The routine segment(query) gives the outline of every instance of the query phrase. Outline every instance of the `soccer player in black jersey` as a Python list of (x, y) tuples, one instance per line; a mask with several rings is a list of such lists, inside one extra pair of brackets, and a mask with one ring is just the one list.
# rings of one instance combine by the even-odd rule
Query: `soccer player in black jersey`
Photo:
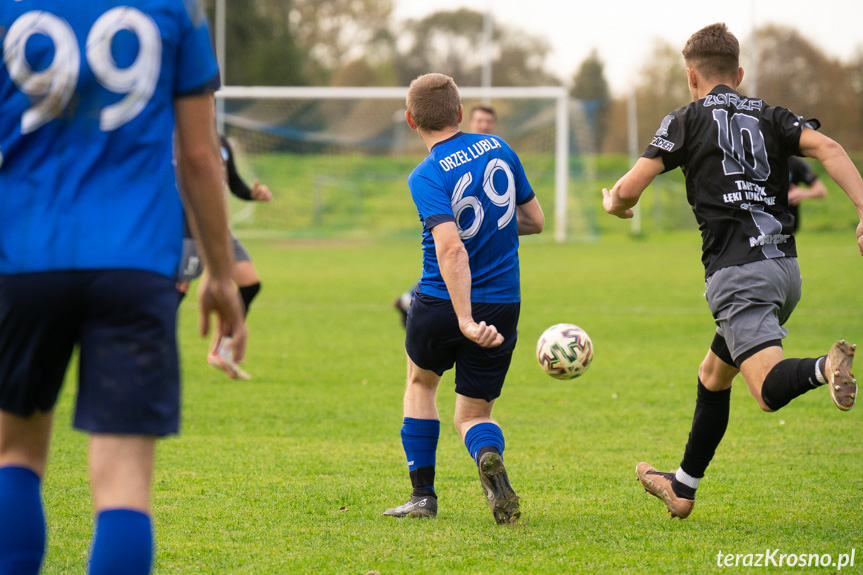
[(737, 40), (722, 23), (710, 25), (692, 35), (683, 49), (689, 86), (694, 102), (667, 115), (647, 149), (633, 167), (610, 191), (603, 190), (603, 203), (607, 213), (627, 219), (645, 188), (659, 174), (680, 166), (685, 174), (687, 195), (702, 233), (707, 299), (717, 327), (715, 337), (698, 372), (698, 390), (692, 427), (679, 470), (664, 474), (646, 463), (638, 463), (637, 475), (646, 490), (662, 499), (673, 517), (686, 518), (692, 511), (696, 489), (724, 434), (728, 422), (730, 389), (734, 378), (739, 372), (763, 411), (776, 411), (803, 393), (826, 383), (837, 408), (848, 411), (855, 402), (857, 387), (851, 369), (855, 347), (840, 339), (825, 356), (803, 359), (784, 359), (781, 341), (788, 333), (783, 326), (801, 296), (801, 279), (791, 227), (794, 221), (788, 210), (789, 170), (787, 156), (802, 155), (818, 159), (855, 205), (861, 220), (856, 231), (858, 248), (863, 256), (863, 180), (841, 146), (817, 131), (818, 121), (806, 122), (788, 110), (736, 92), (743, 77)]
[[(233, 150), (226, 136), (220, 136), (220, 150), (223, 163), (225, 179), (229, 191), (236, 197), (246, 201), (269, 202), (274, 198), (267, 186), (255, 179), (250, 188), (237, 171)], [(239, 240), (231, 234), (234, 257), (232, 279), (236, 285), (243, 305), (244, 318), (247, 315), (251, 304), (261, 288), (260, 279), (248, 252)], [(232, 349), (233, 341), (230, 334), (223, 336), (217, 335), (207, 357), (209, 365), (222, 371), (232, 379), (248, 380), (252, 377), (235, 362)], [(182, 257), (177, 280), (177, 289), (180, 293), (180, 300), (184, 297), (192, 280), (198, 278), (203, 272), (203, 264), (198, 252), (197, 246), (187, 225)]]

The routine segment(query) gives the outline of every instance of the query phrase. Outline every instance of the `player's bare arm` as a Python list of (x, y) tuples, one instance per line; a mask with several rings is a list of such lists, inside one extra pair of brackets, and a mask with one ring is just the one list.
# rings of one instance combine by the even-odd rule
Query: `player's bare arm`
[(822, 199), (826, 197), (827, 191), (826, 186), (819, 180), (815, 180), (809, 187), (805, 187), (790, 183), (788, 197), (790, 205), (798, 205), (805, 200), (816, 199)]
[(641, 157), (636, 163), (631, 170), (618, 180), (611, 191), (603, 188), (603, 207), (610, 214), (626, 220), (633, 217), (632, 209), (637, 203), (646, 188), (664, 169), (662, 158), (645, 158)]
[(201, 249), (203, 259), (209, 272), (199, 290), (201, 313), (201, 331), (204, 336), (209, 332), (209, 314), (215, 311), (219, 318), (218, 330), (220, 334), (232, 333), (235, 359), (242, 360), (245, 348), (246, 330), (239, 300), (231, 278), (233, 255), (227, 221), (227, 209), (224, 197), (222, 169), (218, 140), (212, 121), (213, 95), (180, 98), (175, 101), (176, 121), (176, 153), (178, 178), (191, 229)]
[(536, 197), (534, 197), (528, 202), (524, 204), (516, 206), (517, 227), (519, 236), (526, 235), (538, 234), (542, 232), (544, 228), (545, 218), (541, 207)]
[(462, 333), (469, 339), (483, 347), (495, 347), (501, 345), (504, 339), (495, 326), (475, 322), (472, 316), (471, 296), (471, 275), (468, 254), (459, 236), (455, 222), (444, 222), (432, 228), (431, 232), (434, 238), (436, 253), (442, 276), (446, 284)]
[(818, 159), (824, 166), (830, 176), (843, 190), (855, 205), (860, 219), (856, 232), (859, 251), (863, 256), (863, 179), (842, 146), (828, 137), (805, 126), (800, 137), (800, 150), (804, 155)]

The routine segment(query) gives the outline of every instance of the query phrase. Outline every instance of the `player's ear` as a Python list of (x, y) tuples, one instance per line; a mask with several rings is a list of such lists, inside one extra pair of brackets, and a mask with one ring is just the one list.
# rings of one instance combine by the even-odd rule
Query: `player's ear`
[(459, 106), (458, 117), (458, 124), (462, 124), (461, 123), (463, 119), (463, 112), (464, 110), (463, 105), (460, 104)]
[(417, 129), (417, 125), (413, 119), (409, 111), (407, 109), (405, 112), (405, 119), (407, 123), (412, 130), (416, 130)]
[(742, 67), (738, 67), (737, 78), (737, 84), (735, 88), (739, 86), (742, 82), (744, 75), (744, 71)]
[(698, 80), (698, 76), (695, 68), (691, 67), (687, 67), (686, 70), (688, 82), (688, 87), (693, 100), (697, 100)]

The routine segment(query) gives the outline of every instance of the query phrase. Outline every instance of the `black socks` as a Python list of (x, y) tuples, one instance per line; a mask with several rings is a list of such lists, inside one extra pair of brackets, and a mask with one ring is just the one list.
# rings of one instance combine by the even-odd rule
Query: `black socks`
[(793, 399), (821, 385), (816, 376), (816, 366), (818, 359), (808, 358), (806, 359), (785, 359), (776, 364), (766, 377), (763, 383), (761, 393), (762, 399), (769, 408), (776, 411), (788, 404)]
[[(696, 404), (692, 425), (681, 466), (686, 473), (695, 478), (700, 478), (704, 476), (706, 469), (714, 456), (717, 448), (723, 437), (727, 427), (730, 409), (730, 389), (714, 392), (707, 389), (699, 379)], [(693, 498), (695, 490), (682, 484), (675, 479), (672, 483), (675, 493), (680, 497)], [(692, 490), (690, 497), (678, 491), (678, 486)]]
[(435, 466), (431, 465), (418, 468), (409, 472), (411, 481), (413, 488), (412, 496), (423, 497), (432, 497), (437, 498), (434, 489)]

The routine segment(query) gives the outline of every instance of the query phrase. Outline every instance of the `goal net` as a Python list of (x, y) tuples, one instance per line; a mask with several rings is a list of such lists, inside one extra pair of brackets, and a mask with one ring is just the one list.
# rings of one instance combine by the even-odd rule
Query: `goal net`
[[(409, 129), (404, 119), (406, 88), (316, 88), (226, 87), (217, 92), (219, 130), (232, 142), (241, 176), (250, 183), (257, 178), (274, 192), (274, 202), (263, 206), (231, 199), (232, 226), (246, 234), (301, 238), (350, 238), (418, 235), (418, 219), (406, 182), (409, 173), (428, 153), (421, 139)], [(547, 226), (557, 240), (595, 238), (595, 195), (590, 107), (569, 99), (564, 87), (531, 88), (459, 88), (466, 113), (461, 129), (467, 130), (469, 109), (478, 104), (491, 104), (498, 114), (498, 133), (520, 156), (528, 178), (546, 213)]]

